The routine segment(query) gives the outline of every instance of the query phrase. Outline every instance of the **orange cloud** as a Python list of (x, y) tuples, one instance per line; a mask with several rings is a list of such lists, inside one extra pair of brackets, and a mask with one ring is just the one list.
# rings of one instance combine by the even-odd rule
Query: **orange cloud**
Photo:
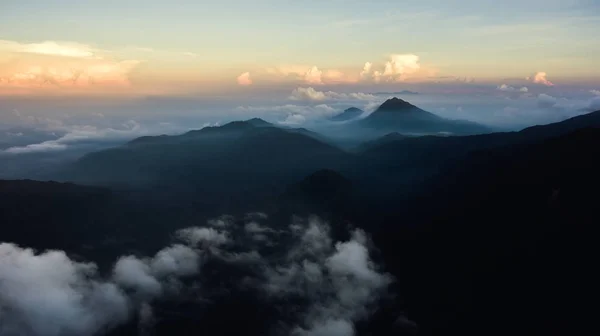
[(246, 86), (250, 85), (253, 83), (250, 77), (250, 73), (248, 72), (243, 73), (237, 77), (237, 82), (239, 85)]
[(540, 84), (548, 86), (554, 86), (554, 84), (547, 79), (547, 73), (545, 72), (537, 72), (537, 73), (532, 76), (533, 77), (528, 77), (525, 79), (530, 80), (534, 83)]
[(0, 55), (9, 60), (4, 63), (0, 63), (0, 93), (29, 92), (41, 91), (48, 92), (60, 91), (64, 93), (103, 91), (110, 90), (121, 90), (125, 87), (131, 87), (130, 74), (141, 62), (137, 60), (118, 60), (98, 54), (93, 48), (82, 44), (49, 42), (22, 44), (12, 41), (0, 41)]
[(405, 80), (430, 76), (436, 72), (432, 69), (423, 67), (420, 62), (420, 57), (413, 54), (393, 54), (388, 56), (388, 60), (381, 66), (377, 68), (380, 70), (375, 70), (372, 62), (366, 62), (359, 76), (363, 79), (370, 79), (376, 82), (400, 82)]

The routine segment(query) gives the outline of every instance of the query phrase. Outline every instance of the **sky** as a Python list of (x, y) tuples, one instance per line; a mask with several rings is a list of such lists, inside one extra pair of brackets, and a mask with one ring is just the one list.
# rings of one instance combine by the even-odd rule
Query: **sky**
[(388, 96), (376, 93), (410, 90), (421, 94), (404, 98), (442, 116), (516, 127), (559, 120), (600, 106), (600, 70), (599, 61), (600, 2), (596, 0), (423, 0), (419, 1), (357, 0), (258, 0), (254, 1), (226, 0), (211, 2), (186, 0), (170, 1), (148, 0), (1, 0), (0, 5), (0, 125), (17, 124), (51, 127), (62, 124), (107, 127), (152, 119), (154, 123), (178, 123), (180, 130), (247, 117), (262, 116), (280, 123), (297, 124), (308, 122), (351, 106), (372, 110)]

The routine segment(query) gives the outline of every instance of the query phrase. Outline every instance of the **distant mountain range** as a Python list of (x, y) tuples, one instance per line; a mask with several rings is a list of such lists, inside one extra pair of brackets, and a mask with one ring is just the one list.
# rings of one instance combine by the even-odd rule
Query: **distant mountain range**
[(332, 121), (347, 121), (355, 119), (362, 115), (364, 111), (360, 109), (355, 107), (352, 107), (345, 110), (341, 113), (334, 116), (329, 119)]
[(336, 147), (318, 139), (321, 135), (304, 129), (291, 129), (275, 127), (261, 119), (252, 119), (248, 121), (237, 121), (216, 127), (209, 127), (175, 136), (141, 137), (119, 147), (87, 154), (66, 169), (60, 179), (89, 184), (134, 186), (147, 184), (154, 185), (158, 184), (192, 189), (201, 188), (206, 191), (223, 192), (228, 188), (257, 186), (256, 188), (267, 190), (267, 186), (279, 185), (290, 182), (318, 169), (327, 168), (335, 169), (348, 159), (349, 155)]
[[(357, 335), (439, 335), (584, 334), (595, 320), (585, 300), (596, 286), (593, 266), (597, 253), (597, 200), (600, 147), (600, 110), (556, 123), (527, 128), (521, 131), (461, 136), (407, 136), (395, 130), (362, 146), (360, 152), (348, 153), (318, 139), (320, 135), (305, 129), (280, 128), (256, 118), (171, 136), (141, 137), (119, 147), (88, 154), (64, 171), (61, 179), (112, 187), (102, 188), (38, 181), (0, 181), (0, 224), (2, 240), (41, 251), (48, 249), (64, 250), (74, 259), (96, 261), (100, 270), (109, 270), (114, 260), (125, 255), (150, 255), (172, 242), (172, 231), (190, 226), (200, 226), (215, 215), (269, 209), (264, 231), (269, 233), (266, 249), (257, 251), (258, 241), (247, 250), (284, 259), (281, 248), (289, 245), (284, 229), (296, 220), (295, 215), (315, 214), (327, 220), (333, 234), (348, 234), (348, 228), (360, 228), (370, 235), (368, 243), (378, 247), (373, 259), (398, 280), (391, 294), (380, 302), (372, 317), (357, 324)], [(232, 273), (219, 273), (222, 262), (207, 258), (200, 278), (185, 278), (182, 284), (202, 285), (201, 300), (181, 287), (185, 301), (152, 302), (156, 336), (199, 333), (267, 335), (282, 324), (281, 301), (298, 311), (303, 299), (279, 300), (251, 294), (245, 270), (256, 269), (263, 277), (269, 264), (244, 263)], [(398, 128), (431, 129), (458, 125), (394, 98), (379, 108), (367, 127), (380, 127), (385, 120)], [(298, 274), (314, 255), (291, 267), (274, 270), (281, 277)], [(141, 319), (133, 318), (123, 331), (113, 331), (110, 335), (136, 335)], [(218, 292), (211, 288), (224, 289), (218, 300), (207, 300), (204, 293)], [(336, 252), (347, 249), (360, 259), (352, 245), (335, 245)], [(248, 229), (241, 223), (231, 223), (231, 231)], [(392, 321), (409, 326), (398, 333)], [(359, 277), (343, 278), (343, 282), (353, 284)], [(227, 286), (209, 287), (208, 283), (223, 283)]]

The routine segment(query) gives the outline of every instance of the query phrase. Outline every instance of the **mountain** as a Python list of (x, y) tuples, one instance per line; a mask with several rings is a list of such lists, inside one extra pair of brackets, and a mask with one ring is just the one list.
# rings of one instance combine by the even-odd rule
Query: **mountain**
[(350, 204), (352, 189), (352, 182), (336, 171), (324, 169), (314, 172), (299, 182), (289, 186), (281, 198), (297, 207), (300, 203), (314, 213), (318, 209), (335, 209), (339, 210), (346, 209)]
[(330, 118), (331, 121), (347, 121), (355, 119), (360, 116), (364, 113), (364, 111), (355, 107), (352, 107), (345, 110), (341, 113)]
[(364, 142), (355, 150), (362, 152), (369, 150), (369, 149), (378, 147), (385, 144), (408, 138), (409, 136), (396, 132), (392, 132), (385, 135), (374, 140)]
[[(421, 191), (422, 197), (414, 198), (393, 216), (365, 217), (377, 228), (374, 238), (393, 271), (404, 274), (402, 280), (409, 291), (403, 296), (410, 316), (422, 327), (420, 331), (427, 336), (443, 329), (445, 334), (504, 335), (517, 327), (525, 334), (538, 335), (550, 333), (560, 335), (573, 333), (574, 329), (585, 330), (584, 322), (594, 323), (587, 313), (589, 303), (586, 294), (595, 285), (589, 265), (597, 253), (597, 213), (594, 195), (600, 187), (598, 176), (600, 128), (584, 128), (534, 143), (517, 144), (472, 153), (455, 162)], [(416, 255), (410, 260), (397, 260), (397, 255)], [(411, 225), (387, 225), (382, 223), (411, 223)], [(501, 316), (507, 311), (511, 312), (508, 321)], [(563, 307), (571, 307), (566, 314)]]
[(491, 131), (489, 128), (469, 121), (445, 119), (434, 114), (423, 110), (401, 99), (394, 97), (386, 101), (376, 109), (372, 114), (357, 122), (362, 126), (374, 130), (385, 132), (390, 132), (395, 131), (407, 133), (428, 134), (436, 133), (457, 134), (468, 134), (487, 133)]
[[(441, 162), (468, 154), (474, 151), (518, 144), (528, 144), (542, 141), (549, 138), (567, 134), (582, 128), (591, 127), (600, 127), (600, 110), (587, 114), (578, 116), (556, 123), (529, 127), (517, 132), (504, 132), (465, 136), (430, 136), (401, 138), (393, 141), (383, 141), (366, 146), (364, 154), (372, 159), (378, 158), (396, 164), (403, 162), (421, 163), (434, 162)], [(401, 156), (397, 155), (402, 152)]]
[[(170, 189), (185, 189), (192, 192), (209, 191), (230, 195), (236, 189), (241, 191), (245, 188), (258, 189), (266, 192), (320, 169), (329, 168), (334, 169), (351, 159), (350, 155), (332, 145), (316, 139), (311, 131), (258, 126), (243, 121), (229, 123), (219, 127), (210, 127), (176, 136), (165, 136), (137, 139), (124, 146), (87, 154), (69, 167), (62, 173), (61, 180), (97, 185), (126, 186), (160, 185)], [(251, 197), (249, 193), (239, 192), (236, 197)]]

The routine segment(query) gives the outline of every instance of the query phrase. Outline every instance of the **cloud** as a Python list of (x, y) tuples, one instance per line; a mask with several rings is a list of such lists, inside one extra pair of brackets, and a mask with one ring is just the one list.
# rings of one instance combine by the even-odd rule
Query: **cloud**
[(243, 73), (237, 77), (237, 82), (239, 85), (246, 86), (250, 85), (253, 83), (250, 77), (250, 73), (248, 72)]
[(0, 89), (51, 90), (69, 90), (62, 92), (71, 93), (94, 88), (110, 89), (127, 87), (131, 86), (130, 75), (142, 62), (130, 59), (120, 60), (110, 57), (110, 52), (101, 51), (84, 44), (73, 42), (64, 42), (46, 41), (38, 43), (21, 43), (14, 41), (0, 40), (0, 55), (5, 54), (13, 56), (18, 61), (6, 64), (0, 71)]
[(388, 286), (393, 280), (390, 275), (379, 272), (369, 255), (369, 239), (363, 230), (353, 230), (350, 240), (333, 244), (329, 225), (317, 218), (312, 217), (305, 223), (295, 223), (290, 226), (290, 230), (297, 240), (288, 253), (283, 263), (271, 265), (265, 271), (266, 282), (263, 287), (267, 294), (282, 297), (303, 297), (311, 302), (304, 314), (301, 324), (293, 329), (292, 335), (354, 335), (354, 321), (367, 317), (372, 311), (372, 307), (385, 292)]
[[(45, 141), (40, 143), (23, 146), (11, 147), (1, 152), (0, 153), (15, 154), (19, 154), (45, 152), (58, 151), (64, 150), (75, 144), (93, 141), (128, 139), (150, 132), (134, 120), (129, 120), (121, 125), (121, 129), (111, 128), (106, 128), (102, 129), (89, 125), (64, 126), (61, 121), (55, 121), (53, 125), (56, 128), (65, 130), (67, 133), (58, 139)], [(53, 121), (48, 119), (41, 120), (33, 117), (32, 121), (36, 123), (41, 123), (49, 120), (51, 122)]]
[(412, 54), (395, 54), (390, 56), (390, 59), (386, 62), (384, 71), (382, 76), (388, 76), (394, 78), (399, 78), (403, 75), (413, 73), (419, 70), (421, 67), (419, 63), (419, 56)]
[(333, 84), (346, 83), (354, 83), (358, 81), (358, 79), (348, 75), (340, 70), (334, 69), (321, 70), (318, 66), (300, 65), (284, 65), (267, 69), (267, 74), (283, 77), (313, 85)]
[[(286, 320), (272, 321), (287, 330), (286, 335), (354, 335), (356, 322), (369, 317), (393, 280), (389, 274), (381, 272), (370, 256), (372, 243), (366, 233), (360, 229), (351, 230), (348, 240), (335, 240), (329, 224), (316, 217), (305, 219), (297, 218), (287, 228), (277, 225), (278, 231), (255, 221), (269, 219), (265, 214), (247, 214), (243, 218), (244, 226), (229, 226), (221, 232), (211, 228), (190, 227), (176, 232), (176, 238), (185, 241), (186, 245), (176, 243), (160, 250), (153, 257), (123, 256), (117, 259), (108, 278), (99, 274), (96, 264), (73, 261), (62, 251), (48, 251), (40, 253), (8, 243), (0, 244), (0, 333), (39, 336), (69, 336), (102, 334), (135, 318), (140, 332), (151, 333), (153, 325), (161, 321), (160, 310), (154, 311), (153, 304), (162, 299), (185, 299), (187, 303), (193, 304), (190, 290), (202, 289), (202, 297), (195, 304), (210, 305), (212, 294), (242, 288), (244, 292), (254, 291), (257, 296), (275, 299), (271, 302)], [(258, 235), (273, 232), (273, 245), (255, 244), (247, 245), (247, 241), (239, 238)], [(220, 281), (205, 281), (205, 277), (196, 277), (206, 269), (212, 278)], [(237, 272), (244, 270), (245, 277), (231, 278), (232, 266)], [(273, 253), (272, 246), (282, 247), (278, 252)], [(221, 216), (232, 221), (238, 221), (230, 216)], [(190, 283), (182, 281), (192, 276)]]
[(0, 249), (0, 307), (2, 307), (0, 317), (0, 333), (10, 335), (55, 336), (64, 335), (92, 335), (125, 322), (129, 317), (129, 299), (117, 285), (98, 279), (96, 265), (92, 263), (82, 263), (71, 260), (63, 251), (48, 251), (37, 255), (33, 250), (8, 243), (1, 243)]
[(533, 75), (534, 76), (528, 77), (526, 79), (531, 81), (534, 83), (541, 84), (547, 86), (554, 86), (554, 84), (547, 79), (547, 73), (545, 72), (538, 72)]
[(177, 236), (184, 241), (194, 246), (198, 245), (205, 246), (217, 246), (227, 244), (230, 240), (227, 233), (222, 231), (215, 230), (214, 228), (196, 227), (189, 228), (183, 229), (177, 232)]
[(600, 90), (590, 90), (590, 93), (596, 96), (600, 96)]
[(564, 98), (557, 98), (553, 96), (545, 94), (540, 94), (538, 97), (537, 104), (539, 108), (546, 109), (553, 109), (562, 112), (568, 117), (576, 115), (582, 112), (592, 112), (600, 109), (600, 97), (594, 97), (588, 100), (571, 100)]
[(301, 114), (296, 113), (292, 113), (287, 116), (284, 120), (278, 122), (279, 124), (286, 125), (298, 125), (302, 124), (306, 121), (306, 117)]
[(68, 57), (81, 58), (87, 58), (95, 55), (94, 50), (91, 46), (73, 42), (64, 42), (46, 41), (38, 43), (21, 43), (14, 41), (0, 40), (0, 51), (6, 51), (16, 53), (24, 53), (44, 55)]
[(304, 79), (307, 83), (312, 84), (323, 84), (322, 77), (323, 71), (319, 70), (315, 65), (308, 70), (304, 76)]
[(506, 84), (503, 84), (497, 87), (497, 89), (501, 91), (508, 92), (517, 92), (526, 93), (529, 91), (527, 87), (522, 87), (518, 89), (514, 87), (510, 86)]
[(315, 119), (332, 116), (340, 111), (326, 104), (310, 105), (303, 105), (285, 104), (287, 105), (265, 106), (240, 106), (234, 109), (237, 111), (255, 113), (274, 113), (281, 116), (284, 116), (284, 120), (279, 123), (294, 125), (301, 124), (310, 119)]
[(366, 62), (364, 66), (362, 72), (361, 70), (360, 76), (361, 78), (365, 78), (367, 77), (371, 74), (372, 66), (373, 64), (370, 62)]
[(398, 82), (403, 81), (409, 78), (413, 75), (417, 75), (424, 70), (431, 73), (428, 75), (433, 75), (434, 72), (430, 69), (423, 69), (420, 63), (420, 57), (414, 54), (393, 54), (388, 56), (387, 60), (379, 70), (374, 70), (373, 64), (370, 62), (366, 62), (360, 74), (361, 79), (371, 79), (376, 82)]
[(541, 108), (548, 108), (553, 107), (557, 104), (558, 100), (554, 97), (546, 94), (540, 94), (538, 97), (538, 106)]
[(314, 101), (337, 100), (372, 100), (379, 98), (371, 94), (361, 93), (339, 93), (331, 91), (324, 92), (322, 91), (318, 91), (311, 87), (300, 87), (293, 90), (291, 95), (289, 97), (290, 100), (305, 101)]

